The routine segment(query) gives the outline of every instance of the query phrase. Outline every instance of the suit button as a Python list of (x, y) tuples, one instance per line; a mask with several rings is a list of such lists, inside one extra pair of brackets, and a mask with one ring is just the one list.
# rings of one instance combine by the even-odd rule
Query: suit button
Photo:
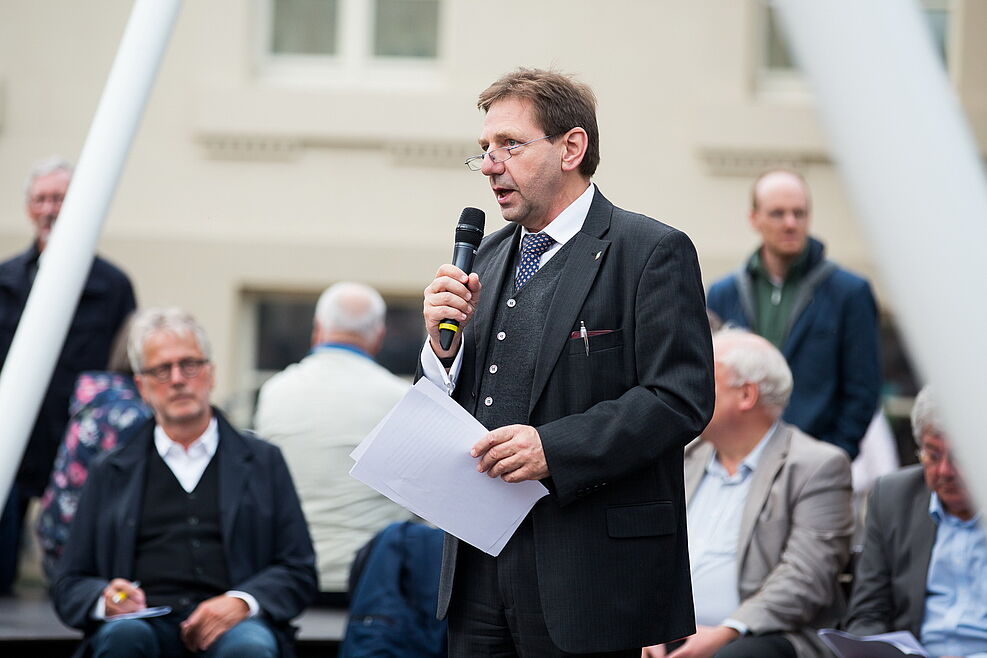
[(493, 398), (488, 396), (484, 400), (484, 405), (488, 407), (490, 407), (493, 403)]
[(489, 371), (491, 374), (495, 374), (498, 370), (498, 365), (494, 364), (489, 367)]
[(194, 539), (191, 542), (191, 548), (196, 549), (200, 548), (201, 544), (200, 540)]
[(194, 526), (198, 525), (199, 521), (198, 517), (193, 515), (188, 518), (188, 524)]
[(196, 566), (194, 570), (196, 574), (200, 576), (204, 573), (204, 569), (200, 566)]
[(498, 332), (497, 336), (496, 336), (499, 341), (503, 341), (506, 337), (506, 333), (502, 331)]
[(191, 601), (189, 597), (183, 597), (179, 599), (179, 602), (182, 607), (186, 607), (190, 605)]
[(516, 300), (512, 298), (507, 301), (507, 307), (512, 308), (516, 306)]

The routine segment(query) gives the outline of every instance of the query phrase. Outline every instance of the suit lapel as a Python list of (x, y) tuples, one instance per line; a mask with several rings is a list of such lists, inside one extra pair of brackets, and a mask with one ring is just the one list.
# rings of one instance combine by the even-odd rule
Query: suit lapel
[(213, 413), (217, 416), (219, 431), (218, 467), (219, 471), (219, 512), (223, 542), (228, 562), (234, 553), (232, 544), (233, 528), (243, 491), (251, 475), (251, 464), (253, 453), (223, 416), (214, 409)]
[(772, 486), (778, 473), (784, 465), (790, 446), (792, 431), (790, 427), (779, 423), (769, 438), (753, 473), (750, 488), (742, 515), (737, 544), (738, 575), (741, 571), (746, 555), (757, 519), (766, 502)]
[(529, 416), (534, 408), (560, 355), (568, 343), (570, 334), (591, 287), (604, 261), (610, 242), (600, 238), (609, 229), (613, 205), (597, 190), (582, 228), (567, 245), (569, 251), (551, 303), (548, 310), (535, 365), (529, 409)]
[(474, 359), (477, 369), (484, 363), (497, 303), (500, 298), (502, 288), (505, 284), (507, 271), (512, 266), (519, 239), (520, 226), (518, 226), (494, 247), (482, 274), (484, 288), (475, 316), (473, 336), (476, 350)]
[(113, 469), (114, 483), (111, 490), (119, 492), (120, 505), (115, 507), (113, 523), (115, 527), (117, 540), (114, 550), (113, 566), (119, 569), (119, 574), (124, 577), (129, 577), (133, 572), (138, 530), (146, 478), (146, 469), (147, 459), (153, 449), (153, 434), (155, 423), (153, 418), (143, 426), (126, 446), (108, 460)]
[[(911, 563), (915, 568), (911, 571), (914, 575), (908, 584), (909, 592), (908, 601), (925, 602), (929, 567), (936, 536), (937, 527), (929, 515), (929, 508), (931, 493), (925, 485), (924, 478), (920, 479), (920, 485), (925, 492), (919, 499), (919, 504), (913, 505), (911, 509), (912, 520), (911, 527), (915, 529), (914, 548)], [(920, 603), (917, 607), (921, 615), (924, 611), (924, 606)], [(921, 470), (918, 476), (921, 478)]]

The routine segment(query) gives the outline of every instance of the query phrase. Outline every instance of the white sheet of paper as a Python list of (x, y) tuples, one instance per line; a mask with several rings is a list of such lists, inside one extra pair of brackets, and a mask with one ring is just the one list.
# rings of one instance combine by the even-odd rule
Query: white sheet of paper
[(487, 433), (486, 429), (446, 394), (423, 377), (405, 396), (351, 454), (356, 461), (349, 474), (402, 506), (460, 539), (493, 556), (498, 555), (535, 503), (549, 491), (539, 482), (508, 483), (476, 471), (476, 461), (469, 453), (470, 448)]
[(833, 629), (821, 629), (816, 632), (824, 643), (840, 658), (900, 658), (904, 656), (929, 657), (928, 653), (910, 631), (898, 631), (866, 636), (857, 636), (846, 632)]
[(123, 613), (106, 617), (105, 621), (109, 621), (131, 619), (138, 619), (162, 616), (172, 613), (172, 608), (168, 606), (157, 606), (159, 607), (144, 608), (134, 612), (128, 613)]

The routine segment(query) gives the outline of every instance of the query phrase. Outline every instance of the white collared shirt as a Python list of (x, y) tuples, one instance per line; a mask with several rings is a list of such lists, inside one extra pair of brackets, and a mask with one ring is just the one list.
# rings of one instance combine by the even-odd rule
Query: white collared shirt
[(740, 524), (752, 480), (764, 449), (778, 427), (776, 421), (754, 448), (742, 461), (734, 474), (730, 475), (719, 461), (714, 449), (702, 478), (687, 507), (688, 540), (697, 624), (708, 626), (725, 625), (735, 629), (742, 634), (747, 632), (746, 626), (729, 617), (740, 605), (737, 583), (737, 554)]
[[(539, 268), (543, 266), (570, 240), (581, 230), (593, 200), (596, 188), (595, 184), (591, 182), (585, 191), (550, 222), (541, 232), (547, 234), (555, 240), (555, 244), (540, 257)], [(461, 366), (463, 350), (459, 350), (452, 365), (447, 373), (430, 346), (430, 341), (426, 338), (420, 358), (424, 377), (451, 395), (454, 390)], [(518, 245), (523, 237), (531, 233), (527, 228), (522, 227)]]
[(169, 438), (160, 425), (156, 425), (154, 429), (154, 441), (156, 450), (186, 492), (191, 493), (195, 489), (208, 465), (215, 454), (218, 447), (219, 438), (217, 421), (214, 416), (210, 421), (204, 433), (186, 448)]

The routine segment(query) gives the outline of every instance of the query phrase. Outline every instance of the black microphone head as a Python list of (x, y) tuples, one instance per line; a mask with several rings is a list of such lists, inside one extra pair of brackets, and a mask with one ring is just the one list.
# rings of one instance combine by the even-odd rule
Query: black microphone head
[(484, 235), (485, 218), (485, 214), (482, 210), (471, 207), (463, 208), (456, 230), (455, 241), (468, 243), (478, 248)]

